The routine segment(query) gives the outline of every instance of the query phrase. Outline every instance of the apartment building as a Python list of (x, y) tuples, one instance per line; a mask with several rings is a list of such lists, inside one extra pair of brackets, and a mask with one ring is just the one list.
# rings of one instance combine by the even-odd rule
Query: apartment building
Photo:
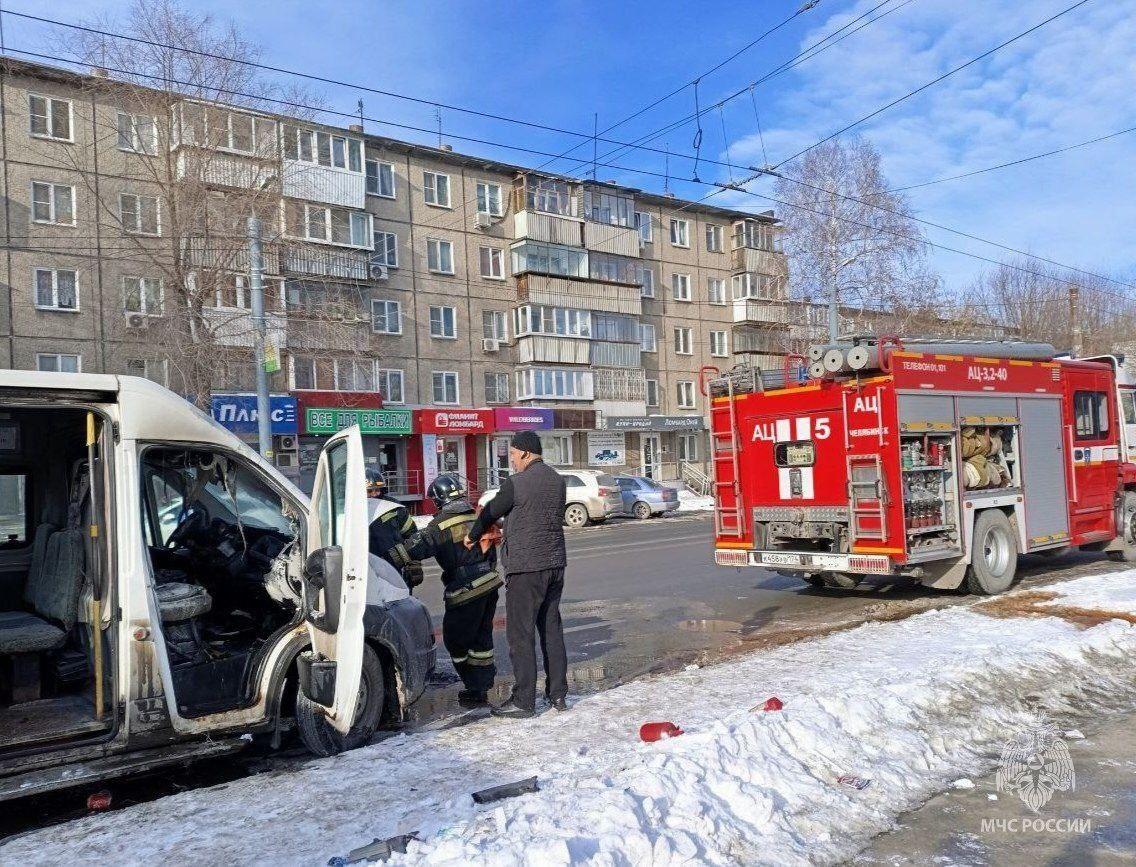
[(16, 60), (0, 64), (6, 297), (0, 297), (1, 364), (27, 369), (102, 371), (148, 375), (204, 405), (211, 397), (216, 418), (241, 433), (252, 434), (247, 393), (253, 384), (246, 217), (258, 215), (263, 239), (277, 460), (303, 482), (324, 437), (345, 424), (361, 424), (368, 457), (389, 474), (399, 494), (416, 501), (438, 471), (459, 471), (478, 489), (496, 485), (507, 470), (507, 442), (512, 429), (537, 428), (553, 465), (694, 479), (707, 470), (706, 399), (698, 384), (703, 367), (730, 367), (740, 356), (767, 368), (781, 366), (788, 340), (787, 268), (774, 215), (745, 213), (599, 181), (543, 173), (519, 166), (293, 118), (178, 97)]

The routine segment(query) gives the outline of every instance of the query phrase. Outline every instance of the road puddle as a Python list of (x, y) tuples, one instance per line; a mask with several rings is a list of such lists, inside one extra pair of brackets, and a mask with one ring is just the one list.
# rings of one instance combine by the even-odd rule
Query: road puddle
[(702, 618), (680, 620), (677, 624), (679, 629), (690, 632), (718, 634), (739, 634), (743, 632), (743, 624), (737, 621)]

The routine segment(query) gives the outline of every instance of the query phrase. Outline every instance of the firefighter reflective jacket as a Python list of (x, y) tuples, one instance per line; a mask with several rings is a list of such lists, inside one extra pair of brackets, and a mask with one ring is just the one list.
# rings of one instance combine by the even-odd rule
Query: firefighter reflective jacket
[(458, 605), (477, 598), (502, 585), (502, 580), (496, 567), (496, 549), (491, 547), (486, 553), (477, 545), (470, 549), (465, 548), (464, 539), (477, 517), (469, 501), (463, 498), (447, 503), (434, 517), (428, 526), (413, 536), (407, 546), (411, 557), (418, 559), (434, 556), (442, 570), (442, 580), (445, 587), (444, 599), (447, 606)]
[(416, 526), (405, 507), (399, 503), (380, 498), (368, 500), (370, 522), (369, 529), (369, 552), (387, 561), (402, 573), (408, 565), (416, 559), (410, 556), (407, 546), (407, 542), (416, 530)]

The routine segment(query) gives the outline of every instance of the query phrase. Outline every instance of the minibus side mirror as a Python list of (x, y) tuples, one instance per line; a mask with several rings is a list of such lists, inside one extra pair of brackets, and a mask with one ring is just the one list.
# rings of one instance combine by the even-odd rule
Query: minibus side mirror
[[(313, 551), (306, 559), (303, 577), (303, 612), (306, 619), (314, 626), (324, 632), (334, 634), (338, 629), (339, 625), (343, 575), (343, 552), (340, 546), (329, 546)], [(319, 609), (319, 594), (322, 589), (324, 593), (323, 609)]]

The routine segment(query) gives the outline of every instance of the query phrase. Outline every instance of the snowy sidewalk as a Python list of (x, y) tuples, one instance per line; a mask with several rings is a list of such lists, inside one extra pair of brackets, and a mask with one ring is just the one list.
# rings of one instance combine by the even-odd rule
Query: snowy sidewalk
[[(756, 863), (785, 864), (829, 862), (850, 856), (895, 819), (956, 779), (990, 770), (1006, 740), (1035, 713), (1060, 718), (1130, 704), (1136, 694), (1136, 626), (1066, 610), (1063, 617), (994, 617), (955, 607), (856, 629), (701, 669), (639, 681), (582, 700), (566, 714), (549, 713), (525, 722), (484, 720), (458, 728), (402, 736), (332, 759), (311, 761), (297, 771), (271, 773), (45, 829), (0, 846), (2, 863), (53, 863), (98, 860), (128, 865), (170, 859), (180, 863), (324, 863), (374, 839), (417, 830), (425, 842), (412, 844), (405, 863)], [(1069, 605), (1136, 613), (1136, 571), (1080, 579), (1047, 587)], [(484, 807), (475, 807), (468, 792), (536, 774), (543, 791)], [(648, 720), (672, 720), (688, 732), (682, 737), (652, 745), (637, 742), (638, 726)], [(763, 713), (749, 710), (772, 694), (784, 700), (784, 711)], [(862, 790), (836, 781), (845, 774), (872, 781)]]

